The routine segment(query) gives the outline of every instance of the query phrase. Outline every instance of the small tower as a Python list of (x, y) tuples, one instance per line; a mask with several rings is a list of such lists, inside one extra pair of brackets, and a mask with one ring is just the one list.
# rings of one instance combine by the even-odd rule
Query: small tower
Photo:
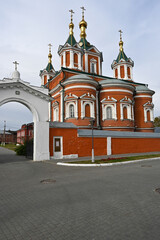
[(87, 10), (83, 7), (81, 7), (82, 11), (82, 19), (79, 24), (80, 31), (80, 38), (79, 45), (83, 51), (82, 64), (82, 69), (86, 72), (99, 75), (102, 75), (102, 65), (103, 59), (102, 52), (99, 51), (95, 46), (90, 44), (86, 39), (86, 33), (87, 23), (84, 18), (84, 11)]
[(82, 70), (82, 64), (81, 60), (82, 56), (82, 51), (75, 39), (73, 31), (74, 27), (73, 20), (73, 16), (74, 12), (73, 10), (69, 10), (69, 11), (71, 14), (71, 21), (69, 25), (69, 36), (65, 44), (59, 46), (58, 53), (60, 57), (61, 61), (61, 67), (67, 68), (74, 69)]
[(120, 30), (119, 29), (120, 34), (120, 38), (119, 47), (120, 47), (119, 52), (117, 59), (112, 62), (111, 68), (113, 69), (114, 73), (113, 72), (114, 78), (115, 78), (127, 80), (133, 80), (133, 72), (132, 74), (134, 63), (131, 58), (128, 58), (124, 52), (123, 47), (122, 35), (122, 31)]
[(48, 61), (47, 67), (44, 69), (40, 71), (41, 83), (41, 84), (43, 87), (46, 83), (47, 85), (48, 80), (52, 79), (55, 75), (55, 73), (56, 73), (52, 64), (52, 58), (51, 49), (52, 45), (50, 44), (48, 44), (49, 48), (49, 52), (48, 57), (49, 60)]

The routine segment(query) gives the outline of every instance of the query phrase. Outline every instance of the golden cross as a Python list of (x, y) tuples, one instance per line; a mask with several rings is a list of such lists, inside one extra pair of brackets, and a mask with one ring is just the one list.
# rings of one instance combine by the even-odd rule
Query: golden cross
[(123, 34), (122, 30), (119, 30), (120, 34), (120, 41), (122, 41), (122, 32)]
[(51, 49), (52, 45), (50, 44), (48, 44), (49, 48), (49, 53), (51, 53)]
[(12, 63), (15, 64), (15, 70), (17, 70), (17, 65), (20, 64), (16, 61)]
[(72, 23), (72, 19), (74, 12), (71, 8), (71, 10), (68, 11), (71, 13), (71, 21)]
[(84, 11), (87, 10), (83, 7), (81, 7), (82, 11), (82, 19), (84, 19)]

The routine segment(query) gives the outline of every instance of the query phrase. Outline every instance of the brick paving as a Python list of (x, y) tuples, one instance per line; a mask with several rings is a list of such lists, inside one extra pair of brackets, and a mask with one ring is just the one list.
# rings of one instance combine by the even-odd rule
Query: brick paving
[[(160, 194), (154, 190), (160, 187), (160, 161), (156, 160), (138, 163), (109, 167), (81, 168), (57, 166), (54, 161), (38, 162), (26, 161), (26, 158), (17, 158), (13, 153), (11, 157), (9, 151), (0, 148), (0, 240), (123, 240), (141, 239), (150, 240), (159, 239), (160, 233)], [(51, 179), (56, 181), (50, 183), (40, 183), (45, 179)]]

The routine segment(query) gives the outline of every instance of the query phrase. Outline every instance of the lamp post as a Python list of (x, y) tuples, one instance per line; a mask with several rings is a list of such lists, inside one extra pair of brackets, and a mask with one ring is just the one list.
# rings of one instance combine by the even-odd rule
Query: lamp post
[(93, 133), (93, 129), (95, 121), (96, 120), (92, 118), (89, 122), (90, 122), (90, 125), (92, 129), (92, 162), (95, 162), (94, 155), (94, 142)]

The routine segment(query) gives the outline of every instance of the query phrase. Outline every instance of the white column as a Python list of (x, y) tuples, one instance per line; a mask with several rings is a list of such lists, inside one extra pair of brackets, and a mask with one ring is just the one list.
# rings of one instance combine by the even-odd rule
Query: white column
[(121, 103), (120, 106), (120, 115), (121, 115), (120, 119), (123, 120), (123, 107)]
[(63, 55), (63, 67), (66, 68), (66, 52), (64, 50)]
[(34, 149), (33, 160), (36, 161), (50, 160), (49, 145), (49, 122), (36, 122), (35, 120), (34, 125)]
[(118, 78), (122, 78), (120, 76), (120, 65), (118, 65), (117, 68), (118, 74)]
[(51, 121), (51, 103), (50, 101), (48, 105), (49, 109), (49, 121)]
[(61, 110), (60, 117), (60, 122), (63, 122), (63, 103), (64, 105), (63, 100), (63, 90), (61, 90), (60, 93), (60, 100), (61, 98), (60, 105)]
[(81, 53), (78, 53), (78, 69), (81, 70), (82, 70), (82, 66), (81, 57)]
[[(100, 57), (98, 57), (98, 69), (99, 75), (101, 75), (100, 64)], [(97, 74), (98, 74), (98, 73), (97, 72)]]
[(112, 154), (111, 141), (111, 137), (107, 137), (107, 155), (111, 155)]
[(75, 116), (77, 120), (78, 118), (78, 100), (76, 100), (76, 115)]
[(84, 117), (84, 104), (82, 99), (81, 101), (81, 119), (85, 118)]
[(88, 72), (88, 55), (89, 54), (85, 53), (85, 72)]
[(71, 49), (70, 54), (70, 68), (74, 68), (74, 61), (73, 56), (74, 58), (73, 51)]

